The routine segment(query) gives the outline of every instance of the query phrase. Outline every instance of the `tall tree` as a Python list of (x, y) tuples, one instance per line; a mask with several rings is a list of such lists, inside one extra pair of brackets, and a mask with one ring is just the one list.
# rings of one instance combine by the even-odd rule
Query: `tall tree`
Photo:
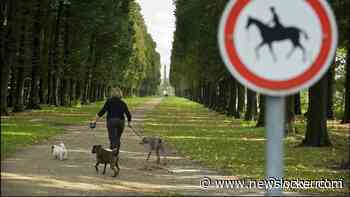
[(16, 85), (15, 96), (16, 98), (15, 103), (13, 108), (13, 112), (20, 112), (24, 111), (25, 106), (24, 105), (24, 93), (25, 71), (25, 55), (26, 57), (25, 50), (25, 43), (27, 39), (27, 32), (28, 20), (27, 20), (29, 13), (28, 6), (28, 2), (21, 2), (20, 5), (21, 12), (20, 17), (21, 21), (19, 45), (18, 54), (18, 59), (16, 81)]
[(237, 112), (237, 83), (236, 81), (232, 76), (229, 83), (230, 83), (230, 94), (229, 99), (230, 97), (229, 104), (229, 115), (234, 116), (236, 116)]
[[(6, 114), (9, 104), (14, 107), (13, 111), (21, 111), (25, 108), (40, 108), (39, 103), (69, 106), (81, 100), (88, 102), (104, 99), (113, 86), (118, 86), (125, 90), (126, 95), (145, 95), (156, 94), (160, 81), (160, 56), (156, 51), (156, 45), (151, 36), (148, 32), (139, 7), (135, 0), (103, 0), (99, 1), (89, 0), (80, 1), (74, 0), (30, 0), (26, 1), (4, 0), (1, 4), (0, 48), (1, 56), (1, 114)], [(10, 103), (6, 103), (8, 98)]]
[(1, 9), (0, 32), (0, 53), (1, 87), (1, 102), (0, 111), (1, 115), (8, 115), (8, 111), (7, 107), (8, 105), (7, 101), (8, 93), (8, 87), (10, 75), (10, 70), (13, 65), (15, 61), (16, 45), (16, 39), (14, 34), (15, 30), (15, 20), (17, 12), (17, 0), (7, 0), (5, 1), (1, 1)]
[(301, 99), (300, 92), (298, 92), (298, 93), (294, 95), (294, 103), (295, 101), (294, 105), (295, 109), (294, 107), (294, 111), (296, 115), (300, 115), (302, 114), (301, 103)]
[(327, 88), (327, 118), (329, 119), (333, 119), (334, 117), (334, 95), (335, 91), (334, 87), (335, 83), (335, 60), (334, 60), (328, 71), (326, 75), (327, 75), (328, 79)]
[(241, 113), (242, 115), (245, 109), (245, 88), (242, 84), (238, 83), (238, 105), (237, 110), (239, 115), (238, 118), (241, 118)]
[(331, 143), (328, 135), (327, 124), (327, 80), (328, 76), (326, 74), (322, 79), (313, 86), (309, 91), (309, 107), (307, 115), (307, 126), (305, 135), (305, 139), (303, 141), (303, 145), (308, 146), (327, 146), (331, 145)]
[(245, 120), (254, 120), (256, 119), (257, 107), (256, 108), (257, 102), (256, 93), (253, 91), (249, 89), (247, 89), (247, 107), (245, 115)]
[(286, 114), (285, 119), (286, 117), (285, 123), (286, 121), (285, 135), (287, 135), (291, 133), (295, 134), (296, 131), (294, 127), (295, 111), (295, 100), (294, 102), (295, 96), (293, 95), (286, 97)]
[(265, 125), (265, 96), (261, 94), (259, 96), (259, 114), (257, 122), (256, 127), (264, 127)]
[(34, 20), (32, 34), (33, 41), (32, 56), (32, 63), (31, 84), (31, 89), (30, 102), (28, 106), (27, 107), (31, 109), (40, 109), (39, 103), (40, 103), (39, 93), (40, 75), (40, 45), (41, 23), (41, 8), (42, 0), (36, 0), (34, 6)]

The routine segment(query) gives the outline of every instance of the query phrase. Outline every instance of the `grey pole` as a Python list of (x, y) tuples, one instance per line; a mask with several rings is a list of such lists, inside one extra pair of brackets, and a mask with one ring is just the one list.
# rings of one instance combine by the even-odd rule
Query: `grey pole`
[[(272, 178), (279, 181), (283, 176), (283, 139), (284, 133), (285, 111), (285, 97), (278, 97), (266, 96), (266, 107), (265, 111), (266, 113), (265, 117), (265, 121), (267, 133), (266, 155), (267, 160), (266, 165), (267, 179)], [(282, 196), (282, 188), (272, 188), (270, 191), (266, 191), (268, 196)]]

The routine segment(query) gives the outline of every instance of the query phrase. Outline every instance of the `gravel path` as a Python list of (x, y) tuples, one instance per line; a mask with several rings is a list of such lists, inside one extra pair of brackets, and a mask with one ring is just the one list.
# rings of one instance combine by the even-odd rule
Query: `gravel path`
[[(108, 139), (104, 121), (100, 121), (93, 133), (85, 126), (69, 126), (63, 135), (53, 137), (49, 140), (20, 151), (5, 160), (1, 161), (1, 195), (46, 195), (53, 195), (57, 196), (66, 195), (87, 195), (91, 196), (102, 195), (151, 195), (225, 195), (229, 193), (220, 193), (216, 190), (204, 190), (200, 188), (199, 182), (203, 176), (214, 176), (218, 173), (206, 169), (194, 162), (180, 155), (173, 149), (168, 146), (168, 165), (164, 166), (157, 166), (155, 162), (155, 158), (151, 157), (151, 161), (146, 164), (145, 159), (147, 154), (145, 148), (139, 144), (140, 138), (137, 136), (128, 128), (123, 132), (119, 166), (121, 167), (120, 175), (116, 178), (111, 178), (112, 172), (108, 167), (106, 175), (98, 174), (94, 170), (95, 159), (95, 155), (91, 154), (91, 147), (95, 144), (101, 144), (105, 147), (108, 147)], [(137, 128), (141, 128), (145, 112), (151, 110), (161, 102), (161, 99), (157, 98), (150, 100), (142, 106), (137, 108), (132, 112), (134, 119), (133, 125)], [(63, 161), (54, 160), (50, 153), (50, 145), (57, 144), (62, 140), (68, 149), (68, 159)], [(100, 165), (100, 173), (102, 170), (103, 165)], [(241, 195), (250, 193), (240, 193)]]

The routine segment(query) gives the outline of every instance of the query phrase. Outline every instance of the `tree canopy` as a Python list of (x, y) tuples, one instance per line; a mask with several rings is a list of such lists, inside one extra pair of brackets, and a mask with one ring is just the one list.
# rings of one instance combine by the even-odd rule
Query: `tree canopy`
[[(46, 103), (58, 105), (67, 105), (80, 100), (84, 103), (101, 99), (108, 94), (111, 87), (118, 86), (123, 90), (125, 95), (151, 95), (155, 94), (160, 83), (160, 56), (156, 50), (156, 44), (148, 32), (138, 4), (133, 0), (102, 0), (98, 1), (90, 0), (30, 0), (26, 1), (12, 0), (1, 1), (1, 71), (2, 113), (7, 111), (7, 106), (14, 107), (14, 111), (22, 111), (26, 105), (29, 108), (39, 108), (38, 103)], [(27, 83), (28, 79), (32, 83)]]

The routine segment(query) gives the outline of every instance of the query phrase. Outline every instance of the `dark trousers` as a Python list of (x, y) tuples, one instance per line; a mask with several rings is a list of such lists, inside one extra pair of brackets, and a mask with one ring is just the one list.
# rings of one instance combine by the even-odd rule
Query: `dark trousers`
[(118, 148), (118, 153), (119, 155), (120, 143), (120, 139), (124, 129), (125, 125), (125, 121), (120, 119), (114, 118), (112, 118), (107, 121), (107, 123), (108, 135), (110, 143), (110, 149)]

